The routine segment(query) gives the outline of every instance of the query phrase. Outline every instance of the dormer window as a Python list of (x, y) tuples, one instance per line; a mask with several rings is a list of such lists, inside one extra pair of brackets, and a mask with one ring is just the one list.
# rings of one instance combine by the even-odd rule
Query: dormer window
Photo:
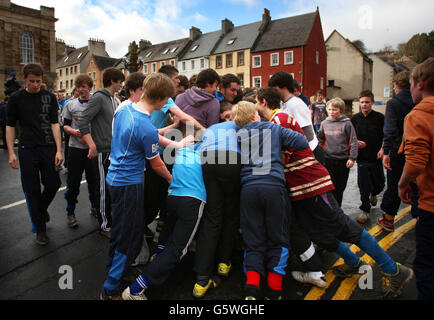
[(69, 58), (70, 57), (66, 57), (64, 60), (64, 62), (67, 62)]
[(152, 51), (151, 51), (147, 53), (145, 57), (148, 58), (152, 55)]
[(80, 53), (77, 58), (78, 60), (82, 55), (83, 53)]
[(163, 53), (163, 54), (167, 54), (169, 50), (169, 48), (167, 48)]
[(177, 50), (177, 47), (173, 47), (175, 48), (172, 48), (170, 52), (173, 53)]
[(236, 39), (237, 38), (234, 38), (230, 39), (227, 43), (227, 45), (232, 45)]
[(195, 45), (191, 50), (193, 52), (197, 49), (199, 45)]

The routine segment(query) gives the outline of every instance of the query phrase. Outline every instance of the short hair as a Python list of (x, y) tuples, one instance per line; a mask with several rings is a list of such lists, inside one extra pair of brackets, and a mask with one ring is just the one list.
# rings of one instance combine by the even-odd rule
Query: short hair
[(125, 85), (125, 95), (128, 99), (130, 96), (129, 90), (135, 91), (143, 86), (143, 83), (146, 77), (142, 72), (136, 72), (129, 74), (129, 75), (126, 80)]
[(222, 101), (220, 104), (220, 113), (222, 113), (226, 111), (232, 110), (233, 106), (233, 104), (231, 102), (227, 101)]
[(219, 82), (220, 84), (220, 77), (215, 70), (211, 69), (206, 69), (204, 70), (203, 70), (198, 74), (196, 82), (196, 86), (202, 89), (204, 89), (205, 88), (207, 84), (213, 84), (216, 80), (218, 84)]
[(279, 92), (273, 87), (268, 87), (264, 88), (260, 88), (257, 94), (257, 98), (259, 101), (266, 100), (267, 104), (270, 109), (275, 108), (279, 108), (280, 106), (280, 102), (281, 98)]
[(33, 63), (29, 63), (24, 66), (23, 71), (24, 78), (27, 78), (29, 74), (31, 74), (37, 76), (43, 76), (43, 70), (41, 65), (39, 64)]
[(316, 95), (320, 95), (318, 94), (324, 95), (324, 92), (322, 90), (318, 90), (316, 93)]
[(196, 83), (198, 75), (196, 74), (195, 74), (191, 76), (189, 80), (189, 86), (190, 88), (197, 85), (196, 84)]
[(292, 75), (287, 72), (281, 71), (280, 71), (276, 73), (269, 79), (268, 84), (269, 87), (273, 87), (286, 88), (288, 89), (290, 93), (294, 93), (294, 80), (292, 76)]
[(233, 106), (232, 111), (232, 118), (234, 122), (235, 122), (237, 126), (242, 127), (251, 122), (252, 117), (254, 117), (257, 111), (255, 104), (245, 101), (241, 101), (239, 102)]
[(143, 99), (151, 103), (151, 104), (155, 103), (159, 99), (163, 99), (171, 97), (175, 94), (175, 87), (172, 80), (166, 74), (160, 73), (155, 73), (146, 77), (143, 83), (143, 91), (141, 99)]
[(165, 74), (171, 78), (174, 74), (179, 73), (178, 69), (174, 66), (170, 64), (166, 64), (162, 66), (161, 66), (158, 72), (161, 73)]
[(373, 95), (372, 91), (368, 90), (366, 90), (362, 91), (359, 95), (359, 99), (361, 99), (363, 97), (367, 97), (372, 98), (370, 99), (374, 102), (375, 101), (374, 97), (374, 93)]
[(180, 81), (179, 85), (184, 87), (186, 89), (190, 88), (189, 87), (189, 82), (188, 78), (184, 75), (179, 75), (178, 77)]
[(422, 63), (417, 65), (413, 70), (411, 74), (412, 80), (416, 83), (422, 81), (424, 82), (424, 87), (426, 91), (430, 93), (434, 93), (434, 57), (432, 57), (427, 59)]
[(410, 72), (408, 71), (402, 71), (395, 75), (393, 82), (395, 85), (401, 89), (410, 89)]
[(341, 112), (342, 114), (345, 110), (345, 102), (341, 98), (337, 97), (330, 100), (326, 103), (326, 107), (332, 106), (339, 109)]
[(72, 92), (74, 92), (75, 91), (77, 87), (81, 86), (83, 83), (87, 84), (90, 89), (94, 88), (93, 87), (93, 81), (91, 77), (86, 74), (79, 74), (75, 79), (74, 84), (75, 82), (75, 87)]
[(238, 77), (233, 74), (228, 73), (230, 74), (226, 74), (221, 77), (221, 85), (225, 88), (229, 87), (231, 83), (235, 82), (236, 83), (239, 85), (240, 85), (240, 81)]
[(293, 81), (294, 85), (294, 89), (296, 89), (301, 92), (301, 85), (294, 79)]
[(112, 82), (123, 81), (125, 80), (125, 77), (121, 70), (118, 69), (113, 67), (112, 67), (105, 69), (103, 72), (103, 84), (104, 88), (111, 86)]

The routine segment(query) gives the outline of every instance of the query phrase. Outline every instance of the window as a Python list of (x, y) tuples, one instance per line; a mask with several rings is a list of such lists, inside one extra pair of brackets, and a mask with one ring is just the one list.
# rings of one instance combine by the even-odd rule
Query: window
[(231, 54), (227, 54), (226, 57), (226, 67), (232, 67), (232, 52)]
[(284, 53), (284, 63), (285, 65), (292, 64), (293, 64), (293, 51), (287, 51), (285, 52)]
[(143, 72), (144, 74), (148, 74), (148, 64), (144, 64), (143, 67)]
[(206, 59), (202, 58), (200, 60), (200, 67), (201, 69), (205, 68), (205, 60)]
[(316, 51), (316, 64), (319, 64), (319, 51)]
[(163, 54), (167, 54), (169, 50), (169, 48), (167, 48), (163, 53)]
[(70, 88), (69, 87), (69, 81), (67, 80), (65, 81), (66, 89)]
[(220, 55), (218, 56), (216, 56), (216, 68), (222, 68), (222, 56)]
[(76, 75), (78, 70), (76, 65), (74, 68), (74, 72)]
[(279, 64), (279, 53), (271, 53), (270, 56), (270, 66), (278, 66)]
[(244, 65), (244, 51), (242, 52), (238, 52), (237, 57), (237, 62), (238, 66), (240, 66)]
[(63, 89), (63, 84), (61, 80), (60, 83), (59, 89)]
[(173, 66), (175, 66), (175, 60), (170, 60), (170, 64)]
[(322, 76), (320, 79), (320, 89), (323, 90), (324, 88), (324, 79)]
[(186, 63), (184, 60), (182, 63), (182, 70), (185, 71), (186, 69)]
[(67, 62), (69, 58), (68, 55), (64, 60), (64, 62)]
[(191, 69), (194, 70), (195, 68), (195, 60), (191, 60)]
[(261, 88), (261, 76), (255, 76), (257, 77), (253, 77), (253, 86), (257, 88)]
[(191, 50), (193, 53), (199, 46), (199, 45), (195, 45)]
[(153, 62), (155, 63), (152, 63), (151, 67), (152, 73), (155, 73), (157, 70), (156, 71), (157, 67), (157, 63)]
[(177, 50), (178, 47), (173, 47), (175, 48), (172, 48), (170, 52), (173, 53)]
[(237, 76), (240, 81), (240, 87), (243, 87), (244, 85), (244, 75), (243, 73), (241, 74), (237, 74)]
[(227, 43), (227, 45), (232, 45), (236, 39), (237, 38), (234, 38), (230, 39)]
[(70, 87), (73, 88), (73, 80), (71, 78), (70, 83)]
[(148, 58), (152, 55), (152, 51), (151, 51), (147, 53), (145, 57)]
[(160, 64), (160, 66), (164, 66), (166, 64), (165, 61), (162, 61)]
[(69, 68), (66, 68), (65, 71), (65, 75), (68, 76), (69, 74)]
[(74, 70), (73, 67), (70, 67), (70, 74), (72, 75)]
[[(96, 80), (96, 72), (93, 72), (93, 80)], [(72, 81), (72, 80), (71, 79), (71, 81)]]
[(260, 68), (261, 66), (261, 56), (255, 56), (251, 57), (253, 58), (253, 68)]
[(59, 72), (59, 76), (62, 77), (62, 69), (60, 69)]
[(78, 60), (82, 55), (83, 53), (80, 53), (77, 58)]

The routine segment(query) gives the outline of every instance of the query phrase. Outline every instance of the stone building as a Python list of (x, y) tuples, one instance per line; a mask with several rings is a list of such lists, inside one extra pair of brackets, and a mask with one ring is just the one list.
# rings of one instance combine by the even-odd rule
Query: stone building
[(55, 23), (58, 19), (55, 18), (55, 12), (54, 8), (40, 6), (40, 10), (33, 9), (17, 5), (8, 0), (0, 0), (0, 92), (4, 92), (4, 82), (8, 79), (10, 72), (15, 72), (19, 81), (23, 79), (22, 70), (25, 64), (32, 62), (41, 64), (44, 70), (45, 75), (44, 80), (50, 88), (53, 86), (56, 75), (56, 55), (55, 32)]

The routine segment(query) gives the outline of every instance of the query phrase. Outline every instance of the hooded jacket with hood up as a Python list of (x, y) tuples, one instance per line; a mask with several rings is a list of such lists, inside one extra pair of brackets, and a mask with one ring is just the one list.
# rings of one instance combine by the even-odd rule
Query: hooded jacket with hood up
[(197, 120), (200, 124), (206, 128), (214, 124), (219, 123), (220, 117), (220, 104), (213, 94), (210, 93), (203, 89), (196, 87), (192, 87), (176, 97), (175, 103), (181, 110), (190, 115)]
[(358, 156), (358, 142), (355, 130), (349, 118), (344, 115), (342, 115), (334, 121), (331, 117), (328, 117), (322, 122), (318, 133), (318, 137), (321, 145), (323, 146), (325, 153), (325, 157), (331, 159), (349, 159), (355, 161)]

